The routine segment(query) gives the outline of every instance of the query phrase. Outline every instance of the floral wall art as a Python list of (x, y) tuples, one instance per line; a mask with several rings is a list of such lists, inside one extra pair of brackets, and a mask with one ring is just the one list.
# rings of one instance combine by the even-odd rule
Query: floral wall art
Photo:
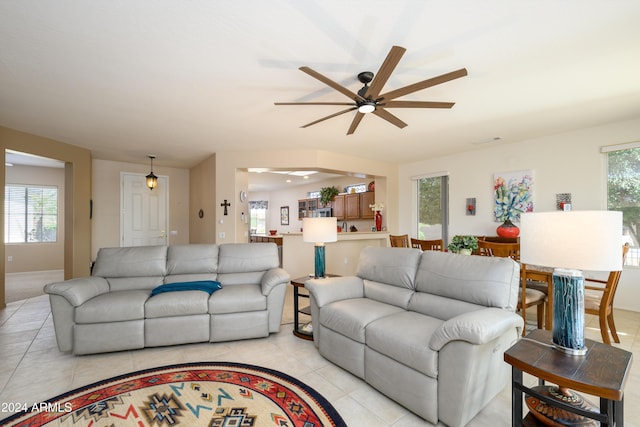
[(499, 173), (494, 174), (494, 181), (493, 185), (494, 197), (494, 218), (496, 222), (503, 222), (506, 220), (515, 221), (519, 221), (522, 213), (533, 211), (533, 173), (529, 170), (523, 171)]

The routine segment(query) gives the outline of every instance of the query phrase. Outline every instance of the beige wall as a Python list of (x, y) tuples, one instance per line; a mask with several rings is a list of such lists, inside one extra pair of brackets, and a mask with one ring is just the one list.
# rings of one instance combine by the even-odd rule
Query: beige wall
[(57, 242), (20, 244), (14, 243), (5, 245), (5, 263), (6, 273), (64, 269), (64, 248), (65, 188), (64, 184), (65, 178), (65, 168), (36, 167), (15, 165), (6, 169), (6, 184), (57, 186), (58, 190), (58, 237)]
[[(534, 210), (538, 212), (555, 210), (555, 198), (557, 193), (572, 193), (573, 210), (606, 209), (606, 156), (600, 152), (601, 147), (640, 140), (640, 119), (628, 121), (510, 144), (494, 145), (455, 155), (430, 159), (401, 165), (399, 169), (399, 204), (407, 207), (400, 212), (399, 232), (416, 236), (416, 186), (411, 177), (442, 171), (448, 172), (450, 179), (450, 236), (457, 234), (493, 235), (497, 225), (492, 218), (493, 196), (492, 185), (494, 173), (530, 169), (534, 175)], [(640, 311), (640, 268), (625, 268), (615, 302), (617, 307)], [(465, 198), (477, 197), (477, 216), (466, 216), (465, 211)]]
[[(104, 247), (120, 247), (120, 206), (121, 172), (149, 174), (149, 164), (140, 164), (93, 159), (93, 217), (92, 224), (93, 242), (91, 254), (94, 260), (99, 248)], [(184, 244), (189, 243), (189, 170), (185, 169), (165, 167), (154, 164), (154, 173), (159, 176), (167, 176), (169, 180), (169, 244)]]
[[(190, 169), (190, 196), (189, 219), (190, 243), (211, 243), (215, 242), (215, 231), (216, 213), (215, 204), (216, 156), (214, 155)], [(201, 209), (203, 213), (202, 218), (198, 217)]]
[[(51, 158), (65, 162), (65, 211), (65, 236), (64, 245), (65, 261), (64, 266), (65, 278), (88, 276), (91, 258), (91, 225), (89, 215), (89, 203), (91, 196), (91, 162), (90, 151), (54, 140), (33, 135), (0, 126), (0, 150), (2, 158), (0, 160), (0, 190), (4, 200), (5, 173), (5, 150), (9, 149)], [(5, 263), (0, 261), (0, 307), (5, 307)], [(4, 213), (0, 217), (0, 231), (4, 242)], [(1, 244), (0, 259), (6, 259), (5, 246)]]

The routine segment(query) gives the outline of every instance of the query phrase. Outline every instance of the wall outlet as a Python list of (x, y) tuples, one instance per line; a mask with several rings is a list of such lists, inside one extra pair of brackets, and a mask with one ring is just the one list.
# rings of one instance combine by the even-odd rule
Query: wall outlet
[(226, 238), (225, 237), (225, 232), (219, 232), (218, 237), (222, 239)]
[(13, 260), (13, 258), (10, 254), (7, 258), (8, 263), (9, 262), (12, 262)]

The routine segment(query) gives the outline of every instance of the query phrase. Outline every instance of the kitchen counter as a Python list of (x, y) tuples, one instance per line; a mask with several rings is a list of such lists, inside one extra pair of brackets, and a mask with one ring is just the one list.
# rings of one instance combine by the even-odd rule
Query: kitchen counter
[[(363, 248), (369, 246), (389, 246), (389, 232), (382, 232), (361, 231), (363, 232), (341, 232), (337, 234), (337, 242), (325, 243), (326, 272), (343, 276), (355, 274), (360, 253)], [(302, 232), (284, 233), (275, 237), (283, 237), (283, 267), (293, 277), (304, 276), (314, 272), (314, 244), (303, 241)]]

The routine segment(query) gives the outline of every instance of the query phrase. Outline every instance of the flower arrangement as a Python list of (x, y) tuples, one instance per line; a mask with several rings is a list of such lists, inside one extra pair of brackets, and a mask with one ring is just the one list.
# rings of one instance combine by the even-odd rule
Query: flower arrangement
[(502, 177), (497, 177), (494, 181), (494, 189), (495, 201), (494, 216), (496, 221), (501, 222), (514, 220), (519, 221), (521, 213), (533, 211), (532, 192), (531, 193), (532, 177), (526, 174), (519, 177), (511, 177), (506, 180)]
[(373, 211), (380, 211), (384, 209), (384, 204), (382, 203), (376, 203), (369, 205), (369, 208)]

